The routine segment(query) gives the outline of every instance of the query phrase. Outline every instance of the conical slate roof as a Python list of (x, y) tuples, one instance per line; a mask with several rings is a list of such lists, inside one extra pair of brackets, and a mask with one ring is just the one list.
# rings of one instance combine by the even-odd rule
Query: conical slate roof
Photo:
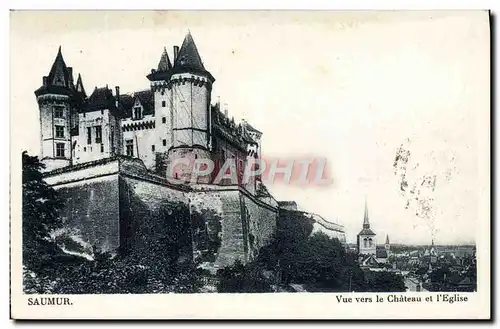
[(163, 72), (165, 72), (171, 69), (172, 67), (172, 65), (167, 52), (165, 47), (164, 50), (161, 56), (160, 63), (159, 61), (158, 67), (158, 71)]
[(70, 96), (74, 96), (74, 90), (72, 74), (72, 69), (67, 66), (63, 58), (62, 54), (61, 47), (59, 47), (58, 52), (50, 70), (48, 76), (43, 77), (43, 83), (41, 87), (34, 92), (36, 96), (49, 93), (57, 94), (61, 94)]
[(50, 85), (54, 85), (68, 87), (70, 79), (68, 70), (63, 58), (61, 50), (61, 46), (60, 46), (55, 60), (51, 68), (48, 78), (48, 82)]
[(173, 74), (182, 73), (192, 73), (207, 77), (212, 83), (216, 80), (205, 68), (193, 38), (190, 32), (188, 32), (177, 55), (174, 59), (173, 65), (171, 64), (166, 50), (164, 50), (157, 69), (153, 69), (146, 77), (151, 81), (168, 81)]
[(192, 68), (199, 70), (205, 70), (202, 61), (195, 43), (190, 32), (189, 31), (184, 40), (180, 49), (177, 57), (175, 60), (174, 67)]
[(85, 98), (87, 96), (83, 85), (82, 79), (80, 74), (78, 74), (77, 83), (75, 88), (78, 93)]

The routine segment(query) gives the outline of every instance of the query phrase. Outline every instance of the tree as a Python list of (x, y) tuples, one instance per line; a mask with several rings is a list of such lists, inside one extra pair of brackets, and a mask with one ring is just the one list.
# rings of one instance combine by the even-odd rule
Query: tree
[(280, 272), (281, 284), (298, 283), (307, 285), (307, 290), (330, 291), (363, 291), (365, 287), (365, 279), (362, 271), (357, 264), (355, 255), (348, 254), (338, 239), (331, 238), (322, 233), (316, 233), (312, 235), (314, 221), (300, 212), (281, 210), (277, 225), (277, 229), (275, 237), (270, 245), (261, 249), (257, 262), (267, 269), (276, 272)]
[(23, 167), (22, 178), (22, 190), (23, 194), (22, 209), (23, 265), (28, 269), (35, 272), (39, 271), (44, 265), (51, 262), (53, 257), (59, 253), (59, 249), (50, 235), (51, 231), (62, 226), (62, 221), (58, 214), (64, 203), (58, 197), (57, 192), (44, 181), (42, 175), (41, 170), (45, 167), (36, 156), (29, 156), (26, 151), (22, 153), (22, 163)]
[(371, 270), (367, 276), (367, 284), (369, 291), (374, 292), (401, 292), (406, 291), (406, 287), (402, 276), (390, 272), (384, 271), (376, 272)]
[(264, 277), (262, 269), (255, 263), (244, 265), (238, 260), (231, 266), (227, 266), (217, 271), (218, 282), (217, 287), (218, 292), (229, 293), (255, 293), (272, 292), (271, 284), (271, 280)]

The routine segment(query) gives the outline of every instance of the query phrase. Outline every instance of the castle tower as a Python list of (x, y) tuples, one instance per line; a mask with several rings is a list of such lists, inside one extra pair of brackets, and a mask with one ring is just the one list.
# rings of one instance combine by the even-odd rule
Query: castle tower
[(376, 255), (376, 234), (371, 230), (369, 220), (367, 203), (365, 199), (365, 206), (364, 215), (363, 228), (357, 236), (358, 252), (359, 254), (370, 255), (368, 254)]
[[(167, 86), (171, 91), (172, 111), (172, 143), (168, 152), (168, 163), (172, 164), (175, 159), (183, 158), (188, 159), (191, 163), (200, 158), (211, 158), (211, 127), (210, 108), (212, 85), (215, 79), (205, 68), (191, 34), (188, 32), (179, 51), (174, 50), (174, 63), (169, 75), (170, 79)], [(183, 170), (170, 174), (186, 180), (191, 176), (190, 166), (184, 166)], [(208, 182), (209, 178), (207, 176), (204, 182)]]
[(72, 129), (78, 125), (76, 115), (78, 102), (75, 102), (76, 98), (72, 68), (65, 65), (60, 46), (58, 52), (48, 76), (44, 76), (42, 86), (35, 91), (40, 113), (41, 160), (46, 166), (46, 170), (51, 170), (71, 165), (72, 161), (72, 154), (71, 135)]
[(175, 57), (173, 71), (170, 81), (173, 92), (174, 123), (173, 127), (174, 139), (173, 147), (201, 147), (207, 149), (209, 148), (210, 127), (209, 113), (212, 85), (215, 80), (211, 74), (205, 69), (193, 39), (189, 32), (185, 38), (179, 52)]
[[(165, 47), (158, 63), (157, 69), (152, 69), (150, 74), (147, 76), (151, 83), (151, 91), (153, 92), (155, 121), (155, 129), (158, 137), (154, 145), (155, 154), (161, 154), (166, 155), (168, 151), (173, 145), (173, 136), (172, 127), (174, 118), (173, 103), (173, 89), (168, 83), (172, 74), (172, 65), (166, 49)], [(177, 52), (179, 47), (174, 47), (174, 56)], [(164, 157), (159, 160), (163, 161)]]

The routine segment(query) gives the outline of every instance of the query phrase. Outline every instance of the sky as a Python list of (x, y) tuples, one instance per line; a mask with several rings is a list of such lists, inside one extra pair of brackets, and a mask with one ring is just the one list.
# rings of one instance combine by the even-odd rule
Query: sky
[[(146, 75), (157, 66), (164, 46), (172, 59), (174, 45), (181, 45), (186, 32), (191, 32), (206, 68), (216, 78), (211, 99), (227, 103), (229, 114), (238, 121), (244, 118), (263, 133), (262, 154), (268, 157), (325, 157), (334, 182), (326, 187), (277, 184), (267, 186), (278, 200), (295, 200), (301, 209), (321, 214), (325, 219), (345, 225), (347, 242), (354, 242), (362, 227), (365, 199), (368, 206), (370, 222), (380, 244), (388, 234), (392, 243), (421, 244), (471, 243), (476, 240), (478, 226), (490, 218), (479, 218), (479, 200), (484, 182), (480, 173), (485, 170), (484, 132), (489, 129), (489, 28), (487, 12), (256, 12), (132, 12), (11, 12), (11, 129), (15, 147), (33, 154), (40, 153), (38, 107), (33, 92), (42, 84), (42, 76), (47, 75), (61, 44), (66, 65), (73, 67), (75, 79), (80, 72), (88, 94), (96, 87), (120, 85), (122, 94), (149, 88)], [(406, 166), (393, 167), (400, 148), (411, 153)], [(435, 177), (434, 185), (422, 184), (423, 177)], [(409, 188), (401, 189), (403, 171)], [(19, 131), (16, 123), (23, 123)]]

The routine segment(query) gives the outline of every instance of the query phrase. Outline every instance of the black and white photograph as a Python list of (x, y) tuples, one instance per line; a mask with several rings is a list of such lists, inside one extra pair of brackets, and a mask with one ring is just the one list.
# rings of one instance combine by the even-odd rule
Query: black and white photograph
[[(486, 11), (21, 11), (10, 12), (11, 237), (13, 316), (19, 318), (164, 318), (205, 317), (204, 302), (217, 309), (209, 317), (220, 318), (217, 300), (239, 311), (226, 315), (238, 318), (374, 318), (377, 313), (392, 318), (488, 318), (490, 298), (490, 16)], [(273, 310), (276, 301), (290, 300), (294, 307)], [(193, 303), (192, 315), (182, 314), (182, 303)], [(122, 306), (106, 310), (106, 297)], [(168, 302), (172, 309), (147, 307)], [(245, 310), (245, 299), (256, 307)], [(367, 307), (366, 314), (358, 314), (359, 307)]]

